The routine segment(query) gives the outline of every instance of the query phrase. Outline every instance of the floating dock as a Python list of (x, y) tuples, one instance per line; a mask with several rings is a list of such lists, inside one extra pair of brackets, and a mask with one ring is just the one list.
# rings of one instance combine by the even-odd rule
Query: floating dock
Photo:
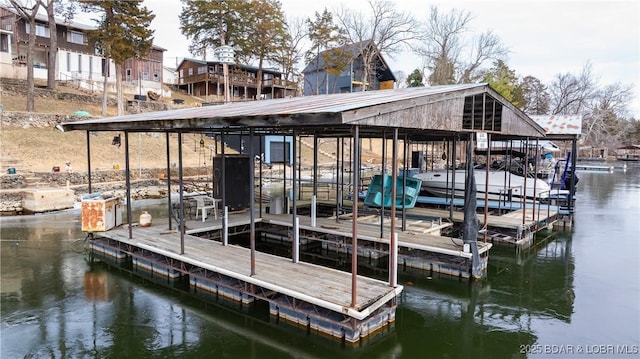
[[(486, 230), (479, 233), (478, 242), (483, 241), (486, 234), (486, 240), (493, 243), (513, 245), (523, 247), (527, 247), (531, 245), (537, 232), (551, 227), (558, 224), (559, 220), (564, 217), (564, 212), (561, 207), (548, 204), (527, 204), (524, 209), (516, 203), (509, 204), (500, 209), (494, 204), (494, 209), (489, 205), (489, 212), (486, 216)], [(456, 223), (463, 223), (464, 219), (464, 212), (456, 210), (452, 212), (446, 209), (427, 207), (420, 207), (413, 210), (424, 215), (445, 218)], [(482, 224), (485, 220), (485, 215), (481, 213), (477, 214), (478, 219)]]
[(132, 227), (133, 238), (129, 239), (128, 227), (123, 226), (104, 232), (94, 233), (94, 238), (89, 241), (90, 247), (104, 255), (114, 255), (120, 258), (124, 255), (145, 269), (170, 278), (177, 274), (187, 276), (195, 291), (205, 291), (247, 304), (259, 299), (269, 302), (270, 312), (275, 317), (307, 327), (311, 332), (327, 335), (349, 343), (354, 343), (395, 321), (396, 300), (403, 286), (390, 287), (386, 282), (362, 276), (357, 276), (357, 292), (356, 303), (352, 306), (352, 275), (346, 272), (302, 262), (294, 263), (289, 259), (259, 252), (255, 253), (255, 274), (251, 274), (250, 250), (236, 245), (223, 245), (218, 242), (190, 235), (184, 235), (184, 253), (180, 252), (180, 232), (167, 229), (167, 225), (154, 223), (151, 227)]
[[(450, 227), (451, 223), (442, 223), (432, 226), (419, 220), (409, 221), (405, 230), (397, 229), (398, 259), (397, 263), (399, 268), (407, 267), (464, 278), (471, 278), (471, 264), (472, 253), (464, 251), (464, 247), (461, 239), (442, 236), (439, 233), (441, 229)], [(352, 221), (350, 217), (337, 220), (333, 218), (317, 218), (315, 226), (312, 226), (310, 217), (300, 217), (300, 237), (309, 240), (322, 242), (323, 249), (337, 253), (348, 254), (351, 248), (352, 230)], [(379, 217), (368, 216), (358, 219), (358, 228), (359, 258), (388, 258), (389, 234), (389, 229), (387, 225), (385, 238), (381, 238), (380, 231)], [(263, 215), (260, 227), (262, 231), (277, 230), (277, 228), (293, 228), (290, 218), (276, 215)], [(486, 272), (491, 243), (478, 243), (482, 271)], [(396, 226), (401, 227), (399, 219)], [(439, 234), (429, 234), (430, 231)]]
[[(471, 278), (471, 252), (465, 252), (462, 239), (442, 235), (443, 230), (451, 227), (453, 223), (441, 220), (442, 214), (424, 216), (421, 208), (413, 208), (412, 212), (421, 213), (406, 222), (406, 227), (403, 231), (400, 218), (396, 222), (398, 250), (398, 268), (407, 267), (464, 278)], [(299, 240), (301, 246), (313, 243), (320, 243), (324, 251), (339, 254), (350, 254), (352, 237), (352, 218), (350, 213), (339, 217), (316, 218), (314, 227), (311, 217), (299, 215)], [(388, 260), (390, 229), (390, 217), (385, 218), (384, 233), (380, 233), (380, 217), (376, 215), (365, 215), (358, 218), (358, 256), (374, 262)], [(293, 222), (291, 214), (263, 214), (261, 218), (256, 218), (256, 232), (265, 240), (291, 243), (292, 238)], [(197, 236), (213, 239), (221, 239), (222, 219), (202, 221), (187, 221), (186, 233)], [(235, 233), (246, 233), (246, 228), (250, 222), (248, 213), (229, 215), (228, 231)], [(482, 243), (478, 242), (482, 271), (486, 271), (491, 243)]]

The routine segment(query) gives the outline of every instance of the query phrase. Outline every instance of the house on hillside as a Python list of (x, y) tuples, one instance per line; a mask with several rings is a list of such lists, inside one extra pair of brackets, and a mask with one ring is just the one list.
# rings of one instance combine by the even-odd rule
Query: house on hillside
[[(105, 73), (108, 77), (109, 91), (115, 91), (115, 67), (112, 60), (108, 62), (89, 40), (88, 33), (96, 27), (75, 22), (67, 22), (58, 18), (56, 25), (58, 48), (55, 74), (58, 81), (72, 82), (79, 87), (91, 90), (102, 91)], [(20, 17), (10, 8), (0, 8), (0, 78), (27, 79), (27, 61), (29, 28), (29, 23)], [(123, 74), (124, 93), (134, 94), (151, 92), (162, 93), (163, 53), (167, 50), (154, 45), (148, 55), (141, 60), (130, 59), (125, 62)], [(47, 79), (47, 62), (50, 46), (50, 31), (46, 14), (39, 14), (36, 18), (36, 41), (33, 55), (34, 79)]]
[[(240, 101), (292, 97), (297, 95), (297, 83), (284, 79), (281, 72), (271, 69), (262, 69), (262, 82), (260, 95), (258, 92), (258, 68), (245, 65), (229, 65), (229, 85), (231, 93), (231, 101)], [(218, 61), (210, 61), (184, 58), (177, 68), (177, 86), (191, 95), (201, 97), (207, 102), (224, 102), (224, 87), (223, 64)]]
[[(342, 47), (324, 51), (318, 54), (303, 70), (304, 80), (304, 95), (357, 92), (365, 90), (374, 90), (393, 89), (396, 78), (372, 41), (367, 41), (346, 45)], [(369, 66), (368, 76), (365, 81), (365, 57), (370, 57), (374, 59)]]

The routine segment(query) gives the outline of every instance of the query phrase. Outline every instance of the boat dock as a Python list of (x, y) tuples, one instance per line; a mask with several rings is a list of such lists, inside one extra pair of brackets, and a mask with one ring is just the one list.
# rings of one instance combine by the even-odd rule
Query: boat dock
[[(462, 239), (443, 236), (439, 234), (442, 229), (450, 227), (451, 223), (437, 224), (433, 226), (420, 220), (408, 221), (405, 231), (401, 230), (399, 220), (397, 224), (398, 265), (399, 269), (407, 267), (459, 277), (466, 278), (471, 278), (471, 252), (465, 252)], [(350, 249), (352, 220), (348, 215), (337, 221), (333, 218), (318, 218), (315, 226), (311, 226), (311, 219), (307, 217), (300, 217), (300, 228), (302, 239), (322, 241), (324, 250), (345, 253)], [(372, 258), (388, 257), (389, 235), (389, 226), (386, 227), (385, 237), (381, 237), (379, 217), (366, 216), (358, 219), (358, 231), (359, 251), (358, 256), (364, 258)], [(286, 228), (292, 228), (291, 219), (278, 215), (265, 215), (261, 224)], [(491, 243), (478, 243), (478, 250), (480, 255), (482, 271), (486, 271)]]
[(595, 164), (591, 165), (585, 164), (576, 164), (576, 171), (583, 171), (606, 172), (613, 172), (617, 170), (621, 171), (626, 172), (627, 168), (627, 165), (623, 163), (624, 164), (616, 164), (612, 165), (606, 164), (599, 164), (601, 165)]
[(255, 274), (251, 275), (250, 250), (237, 245), (223, 245), (219, 242), (190, 235), (184, 235), (184, 251), (181, 252), (180, 232), (169, 229), (166, 222), (146, 227), (133, 226), (133, 238), (129, 238), (128, 227), (118, 227), (105, 232), (96, 233), (89, 245), (97, 252), (117, 258), (120, 262), (129, 257), (134, 265), (145, 263), (141, 268), (166, 277), (188, 276), (193, 291), (205, 291), (250, 305), (256, 299), (268, 301), (271, 315), (307, 328), (312, 332), (328, 335), (352, 343), (384, 327), (395, 320), (396, 297), (402, 290), (403, 286), (390, 287), (389, 283), (362, 276), (357, 277), (357, 302), (351, 306), (351, 273), (303, 262), (295, 263), (286, 258), (259, 252), (255, 253)]
[[(415, 193), (406, 178), (398, 188), (398, 164), (408, 165), (410, 155), (417, 168), (426, 168), (425, 157), (435, 148), (445, 167), (456, 167), (459, 162), (473, 163), (473, 150), (481, 144), (488, 146), (497, 139), (538, 139), (546, 136), (545, 129), (505, 99), (487, 84), (462, 84), (418, 89), (391, 89), (383, 91), (362, 91), (329, 96), (290, 97), (283, 93), (274, 100), (233, 102), (213, 107), (208, 106), (61, 123), (55, 127), (62, 131), (86, 131), (87, 157), (91, 158), (91, 133), (98, 131), (118, 132), (123, 134), (127, 195), (126, 226), (114, 221), (111, 230), (87, 229), (94, 252), (114, 258), (117, 262), (173, 280), (187, 279), (193, 291), (212, 293), (250, 306), (257, 300), (268, 302), (271, 316), (352, 344), (394, 322), (397, 297), (403, 288), (396, 283), (398, 268), (411, 267), (463, 277), (481, 278), (486, 270), (491, 243), (477, 241), (473, 232), (466, 240), (442, 235), (445, 229), (464, 218), (453, 202), (447, 210), (414, 207)], [(135, 225), (132, 211), (130, 134), (159, 133), (166, 137), (167, 193), (185, 193), (185, 136), (207, 136), (217, 141), (211, 152), (211, 166), (205, 166), (207, 185), (204, 190), (211, 203), (195, 205), (202, 218), (209, 208), (217, 212), (219, 203), (225, 212), (222, 217), (185, 221), (185, 202), (181, 203), (178, 217), (170, 201), (167, 207), (167, 218), (178, 219), (179, 227), (157, 221), (149, 228)], [(287, 193), (286, 180), (295, 185), (303, 176), (301, 169), (304, 162), (310, 169), (314, 193), (323, 192), (316, 184), (323, 174), (317, 172), (323, 162), (330, 163), (335, 170), (335, 201), (329, 206), (298, 206), (296, 186), (292, 186), (292, 205), (264, 214), (255, 195), (256, 188), (266, 187), (262, 179), (264, 164), (283, 164), (283, 193)], [(553, 221), (553, 216), (538, 209), (521, 208), (498, 217), (493, 210), (485, 215), (486, 228), (512, 229), (517, 240), (531, 238), (534, 230)], [(349, 193), (358, 193), (364, 161), (374, 163), (381, 179), (392, 172), (388, 194), (385, 180), (380, 180), (381, 196), (364, 198), (371, 205), (359, 213), (360, 205), (352, 206), (350, 214), (342, 203)], [(351, 271), (341, 271), (299, 261), (299, 251), (318, 249), (340, 254), (342, 262), (352, 264)], [(358, 275), (358, 259), (362, 256), (388, 263), (389, 283)], [(283, 257), (255, 251), (255, 244), (259, 240), (285, 243)], [(365, 160), (361, 151), (365, 139), (379, 143), (382, 153)], [(227, 244), (230, 235), (248, 234), (250, 248)], [(303, 155), (303, 141), (313, 139), (313, 155)], [(92, 192), (91, 164), (88, 160), (88, 189)], [(373, 205), (391, 210), (376, 212)]]
[[(464, 278), (471, 278), (471, 253), (464, 251), (463, 240), (441, 235), (443, 229), (451, 228), (452, 222), (437, 220), (411, 219), (407, 221), (405, 230), (402, 230), (400, 219), (396, 223), (397, 242), (399, 250), (397, 263), (400, 268), (407, 267)], [(321, 243), (322, 249), (327, 252), (349, 254), (352, 238), (352, 217), (348, 214), (339, 217), (317, 218), (313, 226), (311, 217), (299, 216), (299, 234), (301, 246), (312, 242)], [(380, 216), (367, 215), (358, 218), (358, 257), (376, 261), (387, 261), (389, 254), (390, 219), (386, 216), (381, 236)], [(264, 238), (271, 238), (290, 243), (292, 235), (293, 223), (291, 214), (263, 214), (261, 218), (256, 219), (256, 231)], [(221, 239), (222, 219), (209, 219), (205, 222), (197, 221), (187, 221), (185, 232), (195, 236), (217, 239)], [(248, 213), (229, 215), (228, 231), (237, 234), (242, 232), (250, 222)], [(491, 243), (478, 243), (478, 247), (483, 271), (486, 271)]]
[[(537, 232), (555, 225), (564, 216), (561, 207), (546, 204), (527, 204), (523, 210), (521, 203), (512, 202), (500, 205), (495, 201), (489, 201), (488, 207), (491, 211), (486, 216), (486, 228), (481, 230), (477, 241), (482, 241), (485, 237), (488, 242), (526, 247), (531, 245)], [(417, 207), (412, 210), (428, 216), (446, 218), (456, 223), (464, 223), (464, 212), (456, 210), (451, 212), (447, 209), (428, 207)], [(462, 208), (463, 204), (462, 199), (454, 199), (454, 207)], [(450, 199), (441, 198), (433, 199), (444, 204), (450, 203)], [(486, 215), (479, 213), (478, 220), (483, 223)], [(484, 207), (484, 201), (478, 198), (478, 207)], [(424, 197), (419, 197), (418, 202), (425, 202)], [(503, 209), (505, 213), (500, 213)]]

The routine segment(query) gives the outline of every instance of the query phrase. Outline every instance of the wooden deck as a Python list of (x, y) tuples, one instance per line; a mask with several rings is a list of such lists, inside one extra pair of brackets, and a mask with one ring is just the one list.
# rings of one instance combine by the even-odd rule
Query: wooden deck
[[(544, 222), (551, 218), (556, 218), (559, 212), (556, 210), (543, 208), (539, 209), (526, 209), (526, 214), (523, 222), (523, 209), (518, 209), (502, 215), (487, 214), (487, 225), (490, 227), (510, 229), (516, 229), (523, 226), (533, 228), (540, 222)], [(450, 214), (449, 210), (443, 209), (427, 208), (421, 207), (415, 209), (426, 215), (449, 218)], [(465, 214), (461, 211), (453, 211), (453, 221), (458, 222), (463, 222)], [(484, 222), (484, 214), (477, 214), (479, 221)]]
[[(126, 225), (98, 234), (102, 237), (108, 238), (206, 269), (270, 290), (287, 295), (317, 306), (362, 320), (402, 292), (403, 286), (392, 288), (385, 282), (362, 276), (357, 277), (357, 294), (355, 307), (351, 307), (351, 273), (341, 271), (303, 262), (294, 263), (289, 259), (256, 251), (256, 274), (251, 276), (250, 250), (239, 246), (231, 245), (224, 246), (218, 242), (189, 235), (184, 235), (184, 253), (180, 255), (180, 233), (175, 230), (168, 230), (168, 223), (156, 221), (151, 227), (133, 227), (133, 238), (129, 239), (129, 231)], [(203, 225), (212, 224), (221, 220), (206, 220)]]
[[(398, 246), (413, 249), (417, 249), (429, 252), (445, 254), (458, 257), (471, 258), (471, 253), (466, 253), (462, 251), (462, 240), (438, 235), (427, 234), (414, 230), (420, 223), (418, 220), (413, 223), (408, 225), (407, 231), (402, 231), (398, 228), (397, 232), (398, 236)], [(317, 218), (315, 227), (311, 227), (311, 219), (308, 217), (300, 217), (300, 228), (328, 234), (350, 237), (352, 236), (352, 221), (343, 219), (339, 221), (329, 218)], [(358, 239), (372, 242), (389, 244), (390, 228), (385, 226), (384, 238), (380, 238), (380, 225), (359, 221), (358, 230)], [(276, 224), (288, 227), (292, 227), (291, 215), (286, 216), (278, 215), (263, 215), (263, 222)], [(487, 251), (491, 248), (491, 244), (482, 243), (478, 243), (479, 252), (483, 253)], [(400, 221), (397, 221), (397, 226), (400, 227)], [(443, 225), (448, 227), (451, 223)]]
[[(471, 253), (464, 252), (461, 239), (432, 234), (428, 232), (450, 227), (451, 223), (445, 222), (431, 227), (431, 223), (425, 223), (421, 220), (407, 220), (407, 231), (400, 231), (401, 221), (397, 220), (396, 224), (398, 236), (398, 246), (410, 249), (416, 249), (428, 252), (437, 253), (466, 258), (471, 258)], [(311, 218), (307, 216), (299, 216), (300, 229), (341, 236), (352, 237), (352, 222), (350, 218), (338, 220), (334, 218), (317, 218), (315, 228), (311, 224)], [(371, 221), (371, 217), (359, 218), (358, 239), (372, 242), (389, 244), (390, 227), (385, 224), (384, 237), (380, 238), (380, 222)], [(195, 235), (202, 232), (221, 230), (223, 221), (210, 218), (206, 222), (196, 221), (186, 221), (187, 233)], [(277, 225), (289, 228), (293, 227), (292, 214), (263, 214), (261, 218), (255, 218), (255, 222), (260, 222)], [(248, 213), (229, 215), (229, 227), (246, 225), (250, 223)], [(478, 249), (481, 254), (491, 249), (492, 244), (478, 242)]]

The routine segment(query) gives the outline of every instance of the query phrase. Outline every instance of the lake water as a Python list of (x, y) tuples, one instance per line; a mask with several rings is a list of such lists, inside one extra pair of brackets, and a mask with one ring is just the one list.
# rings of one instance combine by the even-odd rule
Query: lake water
[(401, 272), (399, 280), (406, 287), (399, 300), (395, 324), (353, 347), (272, 321), (261, 304), (254, 308), (242, 310), (234, 303), (212, 303), (101, 264), (90, 264), (86, 259), (78, 212), (68, 211), (45, 215), (0, 218), (1, 258), (0, 358), (219, 358), (406, 358), (625, 357), (640, 357), (640, 167), (635, 163), (626, 172), (602, 173), (580, 173), (574, 227), (568, 230), (555, 230), (540, 236), (533, 247), (522, 251), (503, 247), (490, 250), (488, 278), (477, 283), (419, 273)]

